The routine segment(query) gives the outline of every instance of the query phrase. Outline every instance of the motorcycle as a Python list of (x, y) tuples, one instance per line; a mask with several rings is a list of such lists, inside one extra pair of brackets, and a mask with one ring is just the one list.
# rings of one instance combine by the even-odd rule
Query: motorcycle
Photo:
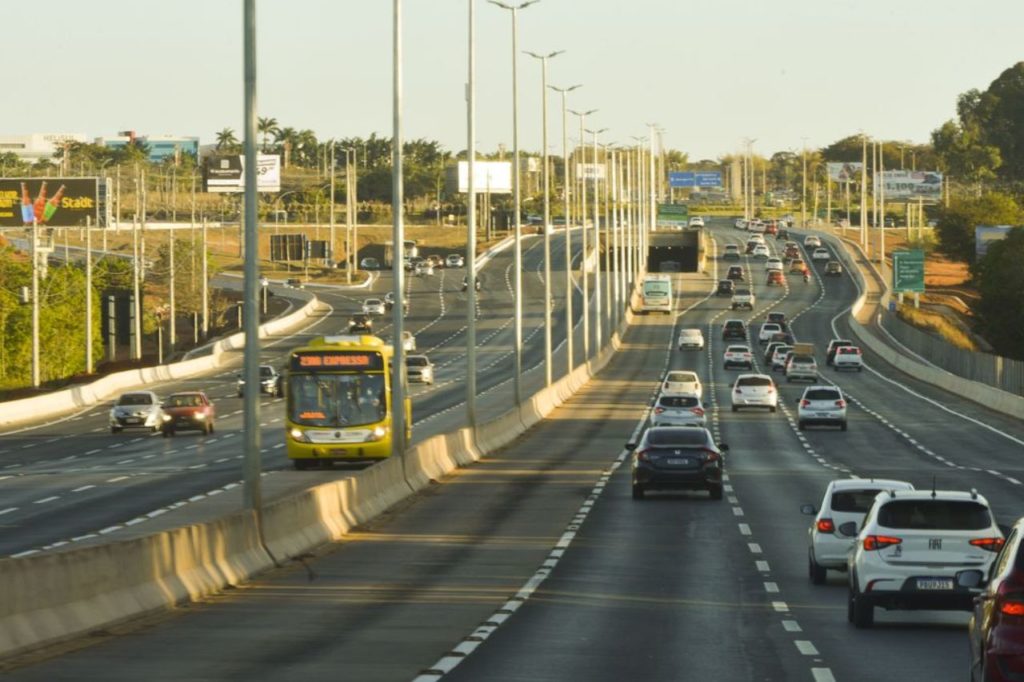
[(804, 283), (809, 283), (810, 279), (810, 274), (805, 272), (803, 275), (803, 279)]

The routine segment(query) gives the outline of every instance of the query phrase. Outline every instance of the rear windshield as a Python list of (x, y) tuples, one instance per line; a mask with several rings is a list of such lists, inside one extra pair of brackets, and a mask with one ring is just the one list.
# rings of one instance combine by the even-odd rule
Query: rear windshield
[(749, 348), (745, 346), (728, 346), (726, 352), (737, 353), (744, 353), (749, 352)]
[(746, 295), (750, 295), (750, 290), (745, 288), (739, 288), (735, 290), (735, 295), (740, 296)]
[(691, 372), (670, 372), (667, 378), (667, 381), (672, 382), (692, 382), (697, 381), (697, 377), (695, 373)]
[(698, 398), (693, 396), (662, 396), (659, 401), (659, 406), (675, 408), (689, 408), (696, 407), (700, 404)]
[(799, 355), (793, 357), (793, 362), (800, 364), (810, 364), (815, 362), (812, 356)]
[(426, 366), (428, 363), (428, 359), (423, 356), (410, 356), (406, 358), (406, 364), (409, 366)]
[(792, 346), (781, 346), (775, 349), (774, 354), (780, 354), (784, 355), (792, 351)]
[(644, 283), (643, 289), (645, 294), (662, 294), (667, 295), (670, 291), (670, 283), (663, 281), (649, 281)]
[(729, 329), (741, 329), (744, 327), (744, 323), (739, 320), (730, 320), (725, 323), (724, 328)]
[(832, 389), (813, 389), (805, 392), (804, 399), (815, 401), (830, 400), (839, 400), (840, 396), (838, 392)]
[(842, 512), (849, 512), (866, 513), (870, 508), (873, 503), (875, 498), (880, 491), (879, 489), (856, 489), (832, 492), (831, 505), (833, 511)]
[(151, 396), (147, 394), (125, 394), (120, 397), (117, 403), (119, 405), (150, 405), (154, 403)]
[(941, 500), (895, 500), (884, 505), (878, 512), (878, 523), (884, 527), (902, 529), (981, 530), (990, 528), (992, 520), (988, 508), (976, 502)]
[(269, 377), (273, 375), (273, 368), (269, 367), (265, 367), (261, 366), (259, 369), (259, 377)]
[(663, 447), (672, 446), (700, 446), (707, 444), (707, 438), (704, 429), (690, 428), (683, 429), (667, 428), (649, 430), (647, 440), (650, 445)]
[(772, 386), (773, 384), (772, 380), (767, 377), (745, 377), (737, 380), (737, 386)]

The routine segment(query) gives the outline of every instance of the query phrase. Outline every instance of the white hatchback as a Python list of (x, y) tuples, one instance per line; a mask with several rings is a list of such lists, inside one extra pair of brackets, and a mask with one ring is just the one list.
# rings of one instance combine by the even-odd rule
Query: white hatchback
[(809, 578), (813, 584), (825, 584), (827, 569), (845, 571), (847, 567), (847, 558), (855, 540), (856, 534), (845, 535), (838, 530), (842, 526), (849, 531), (848, 522), (861, 523), (878, 493), (884, 490), (913, 490), (913, 485), (905, 481), (882, 479), (835, 479), (828, 484), (819, 509), (808, 503), (801, 506), (801, 513), (816, 516), (808, 531), (808, 570)]
[(702, 384), (697, 374), (692, 371), (669, 371), (663, 383), (661, 391), (666, 395), (702, 395)]
[(383, 300), (376, 298), (369, 298), (364, 300), (362, 307), (362, 313), (367, 314), (384, 315), (386, 311)]
[(849, 576), (848, 620), (860, 629), (873, 626), (875, 606), (892, 609), (971, 610), (977, 590), (961, 584), (960, 574), (979, 570), (985, 575), (1005, 542), (986, 499), (975, 491), (917, 490), (913, 491), (886, 491), (878, 494), (859, 531), (855, 546), (847, 560)]
[(753, 370), (753, 357), (749, 346), (736, 344), (738, 345), (728, 345), (723, 355), (723, 367), (727, 370), (734, 366), (741, 366), (749, 370)]
[(651, 426), (695, 426), (704, 427), (706, 424), (705, 409), (699, 395), (670, 395), (662, 394), (658, 398), (651, 416)]
[(705, 340), (701, 329), (697, 328), (687, 328), (681, 330), (678, 337), (677, 345), (680, 350), (690, 349), (703, 350), (705, 346)]
[(804, 240), (804, 247), (820, 247), (821, 243), (820, 238), (815, 235), (808, 235)]
[(823, 385), (815, 385), (806, 387), (802, 396), (798, 401), (798, 427), (802, 432), (808, 425), (832, 425), (839, 426), (842, 431), (847, 431), (847, 403), (839, 386)]
[(823, 247), (819, 247), (814, 250), (811, 255), (811, 260), (816, 261), (828, 261), (832, 258), (831, 254), (827, 249)]
[(689, 220), (689, 227), (705, 227), (704, 219), (700, 216), (692, 216)]
[(766, 270), (783, 270), (783, 263), (781, 259), (777, 257), (769, 257), (765, 263)]
[(781, 333), (783, 331), (780, 324), (776, 323), (763, 323), (759, 331), (758, 340), (762, 345), (771, 340), (773, 335), (777, 333)]
[(837, 348), (832, 363), (834, 370), (847, 369), (852, 369), (859, 371), (863, 371), (863, 362), (862, 351), (858, 346), (841, 346)]
[(771, 376), (760, 374), (741, 374), (734, 383), (731, 394), (732, 411), (736, 412), (742, 407), (767, 407), (771, 413), (776, 411), (778, 398), (778, 391)]

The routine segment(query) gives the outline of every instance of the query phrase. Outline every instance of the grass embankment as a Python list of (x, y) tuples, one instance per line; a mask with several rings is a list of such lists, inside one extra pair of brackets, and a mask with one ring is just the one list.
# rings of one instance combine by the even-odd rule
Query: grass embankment
[(973, 339), (945, 316), (939, 313), (916, 309), (908, 305), (899, 305), (896, 312), (901, 319), (914, 326), (927, 332), (937, 335), (945, 341), (958, 348), (971, 351), (979, 350)]

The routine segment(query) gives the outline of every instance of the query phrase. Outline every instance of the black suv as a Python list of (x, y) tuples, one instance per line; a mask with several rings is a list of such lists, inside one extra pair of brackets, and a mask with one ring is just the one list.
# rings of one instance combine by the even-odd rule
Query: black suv
[(727, 275), (727, 279), (732, 280), (745, 281), (743, 267), (738, 265), (734, 265), (730, 266)]
[(716, 295), (726, 295), (731, 296), (735, 287), (733, 280), (729, 279), (719, 280), (716, 291)]
[(741, 320), (737, 319), (731, 319), (724, 322), (722, 329), (722, 341), (738, 340), (743, 341), (747, 339), (747, 332), (745, 323)]
[(766, 317), (766, 322), (779, 324), (782, 331), (788, 331), (788, 325), (787, 325), (785, 313), (779, 312), (769, 312)]
[(373, 323), (372, 319), (368, 314), (358, 313), (352, 315), (349, 320), (349, 325), (348, 329), (349, 333), (372, 333), (372, 329)]

